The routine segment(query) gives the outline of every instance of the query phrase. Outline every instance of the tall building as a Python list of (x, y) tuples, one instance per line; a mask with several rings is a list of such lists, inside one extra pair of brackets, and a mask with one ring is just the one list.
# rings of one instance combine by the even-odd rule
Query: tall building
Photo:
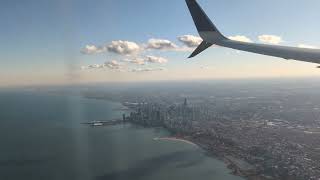
[(127, 121), (126, 120), (126, 115), (125, 114), (121, 115), (123, 116), (123, 122)]
[(184, 101), (184, 105), (186, 108), (187, 104), (187, 98), (185, 98)]

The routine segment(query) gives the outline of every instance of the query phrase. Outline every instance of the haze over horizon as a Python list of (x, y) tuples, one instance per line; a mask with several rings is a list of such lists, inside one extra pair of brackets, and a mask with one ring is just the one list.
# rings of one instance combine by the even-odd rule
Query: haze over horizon
[[(100, 1), (93, 3), (82, 0), (58, 1), (51, 1), (47, 0), (39, 2), (34, 0), (23, 2), (15, 0), (6, 0), (0, 8), (0, 19), (2, 19), (1, 38), (1, 47), (0, 86), (48, 84), (61, 84), (95, 82), (123, 82), (173, 80), (218, 79), (288, 77), (318, 77), (320, 72), (316, 64), (294, 61), (286, 61), (282, 59), (231, 50), (217, 47), (211, 48), (194, 59), (186, 59), (201, 41), (189, 13), (184, 0), (172, 1), (154, 1), (142, 0), (138, 2), (126, 0), (118, 1)], [(230, 0), (222, 1), (198, 0), (220, 31), (232, 39), (244, 41), (282, 45), (315, 48), (320, 46), (320, 34), (317, 30), (320, 26), (316, 21), (320, 16), (318, 9), (320, 2), (315, 0), (305, 2), (284, 0), (280, 2), (273, 0), (267, 2), (255, 1), (235, 2)]]

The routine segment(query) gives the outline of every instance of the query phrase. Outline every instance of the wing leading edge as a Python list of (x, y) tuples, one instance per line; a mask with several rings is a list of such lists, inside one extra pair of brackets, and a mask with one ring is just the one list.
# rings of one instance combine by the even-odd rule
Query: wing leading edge
[(283, 58), (289, 60), (289, 59), (308, 62), (320, 64), (320, 49), (313, 49), (293, 47), (263, 44), (251, 43), (237, 41), (231, 40), (222, 35), (216, 27), (211, 21), (199, 5), (196, 0), (186, 0), (187, 5), (197, 28), (199, 34), (203, 41), (195, 51), (188, 57), (190, 58), (195, 56), (214, 44), (221, 46), (238, 50), (245, 51), (265, 55)]

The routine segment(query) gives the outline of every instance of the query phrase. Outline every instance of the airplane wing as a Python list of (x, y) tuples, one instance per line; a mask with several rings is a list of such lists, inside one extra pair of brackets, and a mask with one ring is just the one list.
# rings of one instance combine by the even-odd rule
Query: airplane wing
[(290, 59), (320, 64), (320, 49), (313, 49), (293, 47), (263, 44), (251, 43), (237, 41), (229, 39), (222, 34), (211, 21), (197, 2), (196, 0), (186, 0), (187, 5), (191, 14), (199, 34), (203, 41), (195, 51), (188, 57), (190, 58), (195, 56), (212, 45), (215, 44), (220, 46), (234, 49), (244, 51), (265, 55), (283, 58), (284, 59), (290, 60)]

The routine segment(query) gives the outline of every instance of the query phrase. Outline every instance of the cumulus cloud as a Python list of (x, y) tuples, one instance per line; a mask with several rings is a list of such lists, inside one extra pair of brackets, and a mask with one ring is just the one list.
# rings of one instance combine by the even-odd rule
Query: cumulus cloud
[(237, 36), (229, 36), (228, 38), (232, 40), (244, 42), (250, 42), (248, 43), (252, 42), (252, 40), (245, 36), (239, 35), (235, 35)]
[(153, 63), (164, 64), (168, 62), (168, 60), (162, 57), (153, 56), (149, 55), (151, 56), (139, 57), (133, 57), (129, 59), (125, 59), (124, 61), (134, 64), (139, 65), (144, 65), (148, 63)]
[(85, 70), (88, 69), (101, 69), (105, 68), (114, 69), (118, 69), (118, 70), (122, 68), (122, 65), (117, 61), (113, 60), (111, 61), (106, 62), (103, 64), (95, 64), (86, 66), (82, 66), (81, 69)]
[(147, 49), (164, 50), (174, 50), (178, 48), (178, 46), (172, 42), (168, 40), (164, 39), (149, 39), (148, 44), (147, 42), (147, 47), (146, 47)]
[(106, 47), (98, 47), (94, 45), (86, 45), (81, 51), (81, 53), (86, 54), (96, 54), (105, 52), (107, 50)]
[(106, 62), (105, 61), (104, 66), (109, 68), (110, 69), (120, 69), (122, 67), (120, 63), (117, 61), (113, 60), (113, 61)]
[(130, 72), (146, 72), (159, 71), (163, 71), (166, 69), (164, 68), (133, 68), (135, 69), (131, 69)]
[[(186, 46), (181, 47), (177, 45), (169, 40), (165, 39), (149, 39), (147, 43), (143, 45), (141, 43), (140, 45), (134, 42), (122, 40), (117, 40), (113, 41), (109, 44), (104, 45), (102, 46), (90, 45), (86, 45), (81, 51), (82, 54), (91, 54), (89, 55), (97, 54), (105, 52), (111, 52), (120, 55), (131, 56), (135, 56), (146, 51), (147, 49), (151, 50), (174, 51), (188, 51), (193, 50), (189, 47), (194, 47), (200, 44), (201, 42), (201, 38), (196, 36), (189, 35), (186, 35), (178, 37), (179, 41), (183, 42)], [(132, 61), (134, 62), (141, 63), (141, 61)]]
[(199, 36), (189, 35), (182, 35), (184, 36), (180, 36), (179, 35), (178, 40), (184, 44), (189, 47), (197, 47), (202, 41), (202, 40)]
[(299, 44), (298, 47), (301, 48), (306, 48), (313, 49), (317, 49), (317, 47), (315, 46), (304, 44)]
[(264, 43), (273, 44), (279, 44), (284, 41), (282, 39), (280, 36), (272, 35), (261, 35), (259, 36), (258, 37), (259, 41), (260, 41)]
[(138, 44), (134, 42), (118, 40), (119, 41), (112, 41), (110, 45), (107, 46), (107, 50), (110, 52), (111, 52), (122, 55), (130, 55), (138, 53), (140, 50), (141, 52), (141, 48)]
[(118, 40), (119, 41), (112, 41), (110, 45), (100, 46), (90, 45), (86, 45), (81, 51), (81, 53), (86, 54), (91, 54), (89, 55), (102, 53), (107, 51), (122, 55), (130, 55), (138, 53), (141, 49), (141, 48), (138, 44), (134, 42)]
[(146, 62), (153, 63), (158, 63), (163, 64), (168, 62), (168, 60), (162, 57), (152, 56), (146, 56), (145, 59)]
[(102, 64), (103, 65), (99, 64), (91, 64), (93, 65), (83, 66), (80, 68), (84, 70), (87, 69), (99, 69), (104, 68), (104, 65)]
[(134, 64), (139, 65), (145, 65), (146, 64), (145, 59), (138, 57), (134, 57), (130, 59), (125, 59), (124, 61)]

